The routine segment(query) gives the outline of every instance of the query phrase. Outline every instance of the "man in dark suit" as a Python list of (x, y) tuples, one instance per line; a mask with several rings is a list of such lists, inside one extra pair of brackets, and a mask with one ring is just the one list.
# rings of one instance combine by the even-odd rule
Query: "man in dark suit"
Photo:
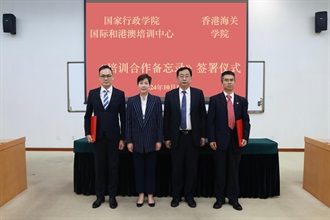
[[(95, 180), (95, 191), (97, 199), (92, 206), (94, 208), (98, 208), (105, 200), (105, 195), (109, 193), (109, 206), (113, 209), (117, 207), (117, 202), (115, 197), (117, 194), (119, 166), (119, 151), (124, 148), (126, 118), (125, 111), (125, 96), (123, 91), (117, 89), (112, 86), (113, 74), (112, 70), (109, 66), (105, 65), (99, 68), (99, 79), (102, 85), (101, 87), (89, 91), (87, 103), (86, 112), (84, 119), (85, 134), (89, 143), (93, 143), (94, 147)], [(93, 113), (97, 118), (96, 140), (92, 140), (90, 129), (91, 120), (90, 120)], [(106, 176), (108, 176), (108, 180), (105, 180)], [(106, 181), (109, 184), (106, 186)]]
[(136, 204), (138, 208), (143, 206), (145, 194), (148, 194), (148, 204), (151, 208), (155, 206), (153, 195), (156, 191), (156, 151), (160, 150), (163, 140), (163, 129), (162, 106), (160, 98), (157, 96), (152, 95), (148, 92), (150, 87), (152, 78), (147, 74), (142, 74), (137, 79), (138, 90), (140, 91), (138, 95), (129, 98), (127, 104), (127, 115), (126, 138), (128, 151), (133, 152), (133, 154), (135, 173), (136, 191), (140, 194)]
[[(239, 167), (241, 156), (242, 147), (246, 145), (249, 137), (250, 129), (250, 122), (248, 112), (248, 100), (234, 93), (235, 80), (235, 74), (230, 71), (224, 71), (221, 76), (221, 81), (223, 88), (223, 92), (211, 97), (209, 102), (208, 117), (208, 139), (210, 146), (214, 151), (215, 177), (215, 193), (216, 201), (212, 208), (219, 209), (225, 202), (225, 197), (227, 196), (231, 205), (238, 211), (242, 210), (242, 206), (238, 203), (239, 189), (239, 183), (238, 179)], [(237, 129), (234, 121), (242, 119), (243, 125), (243, 139), (241, 143), (238, 143)]]
[(183, 194), (188, 205), (192, 208), (196, 207), (196, 203), (193, 197), (195, 193), (197, 184), (197, 176), (200, 147), (205, 146), (206, 130), (206, 113), (204, 96), (202, 90), (190, 87), (192, 76), (192, 70), (187, 67), (181, 67), (176, 72), (179, 88), (167, 92), (165, 97), (164, 114), (164, 138), (166, 147), (171, 149), (172, 173), (172, 197), (171, 206), (176, 208), (179, 204)]

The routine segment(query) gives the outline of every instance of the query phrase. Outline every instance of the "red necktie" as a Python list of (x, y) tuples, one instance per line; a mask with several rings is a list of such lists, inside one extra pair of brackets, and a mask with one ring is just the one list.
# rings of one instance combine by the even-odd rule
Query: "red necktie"
[(234, 129), (235, 125), (235, 118), (233, 104), (231, 100), (231, 97), (228, 93), (227, 96), (226, 96), (228, 100), (227, 101), (228, 120), (228, 126), (232, 129)]

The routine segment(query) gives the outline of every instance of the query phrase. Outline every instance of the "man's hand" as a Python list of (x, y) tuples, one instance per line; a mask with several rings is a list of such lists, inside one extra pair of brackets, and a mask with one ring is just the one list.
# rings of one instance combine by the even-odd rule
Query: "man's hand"
[(241, 147), (243, 147), (247, 145), (247, 140), (243, 139), (242, 138)]
[(209, 144), (212, 149), (215, 150), (217, 149), (217, 145), (216, 142), (210, 142)]
[(171, 142), (172, 141), (168, 140), (164, 142), (166, 143), (165, 144), (166, 148), (171, 149)]
[(86, 136), (88, 143), (93, 143), (94, 141), (91, 135), (86, 135)]
[(200, 141), (200, 147), (203, 147), (205, 144), (206, 143), (205, 138), (201, 138)]

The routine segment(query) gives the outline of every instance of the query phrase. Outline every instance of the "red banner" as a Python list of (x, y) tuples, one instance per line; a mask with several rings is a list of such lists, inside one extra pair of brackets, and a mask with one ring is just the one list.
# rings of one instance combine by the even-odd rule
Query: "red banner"
[(221, 91), (220, 76), (223, 71), (230, 70), (236, 74), (236, 93), (246, 97), (247, 42), (247, 2), (191, 3), (113, 3), (107, 2), (94, 3), (86, 2), (86, 61), (86, 95), (89, 90), (101, 86), (98, 77), (98, 68), (104, 64), (110, 65), (114, 73), (113, 85), (125, 92), (126, 98), (138, 93), (136, 80), (137, 76), (143, 73), (148, 73), (153, 78), (150, 90), (152, 94), (164, 97), (166, 92), (177, 87), (176, 70), (182, 66), (187, 66), (193, 69), (192, 86), (202, 89), (207, 98)]

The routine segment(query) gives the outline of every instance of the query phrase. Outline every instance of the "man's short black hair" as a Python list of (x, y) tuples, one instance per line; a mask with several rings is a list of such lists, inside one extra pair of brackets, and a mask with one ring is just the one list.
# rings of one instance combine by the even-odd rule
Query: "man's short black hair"
[(190, 68), (186, 67), (180, 67), (176, 72), (177, 78), (179, 74), (179, 72), (180, 72), (184, 70), (188, 70), (190, 74), (191, 77), (192, 75), (192, 70)]
[(99, 69), (99, 73), (104, 69), (110, 69), (111, 73), (112, 71), (112, 70), (110, 66), (108, 65), (102, 65)]
[(223, 77), (226, 75), (230, 75), (234, 76), (234, 80), (235, 78), (235, 73), (231, 71), (224, 71), (221, 75), (221, 82), (223, 82)]

